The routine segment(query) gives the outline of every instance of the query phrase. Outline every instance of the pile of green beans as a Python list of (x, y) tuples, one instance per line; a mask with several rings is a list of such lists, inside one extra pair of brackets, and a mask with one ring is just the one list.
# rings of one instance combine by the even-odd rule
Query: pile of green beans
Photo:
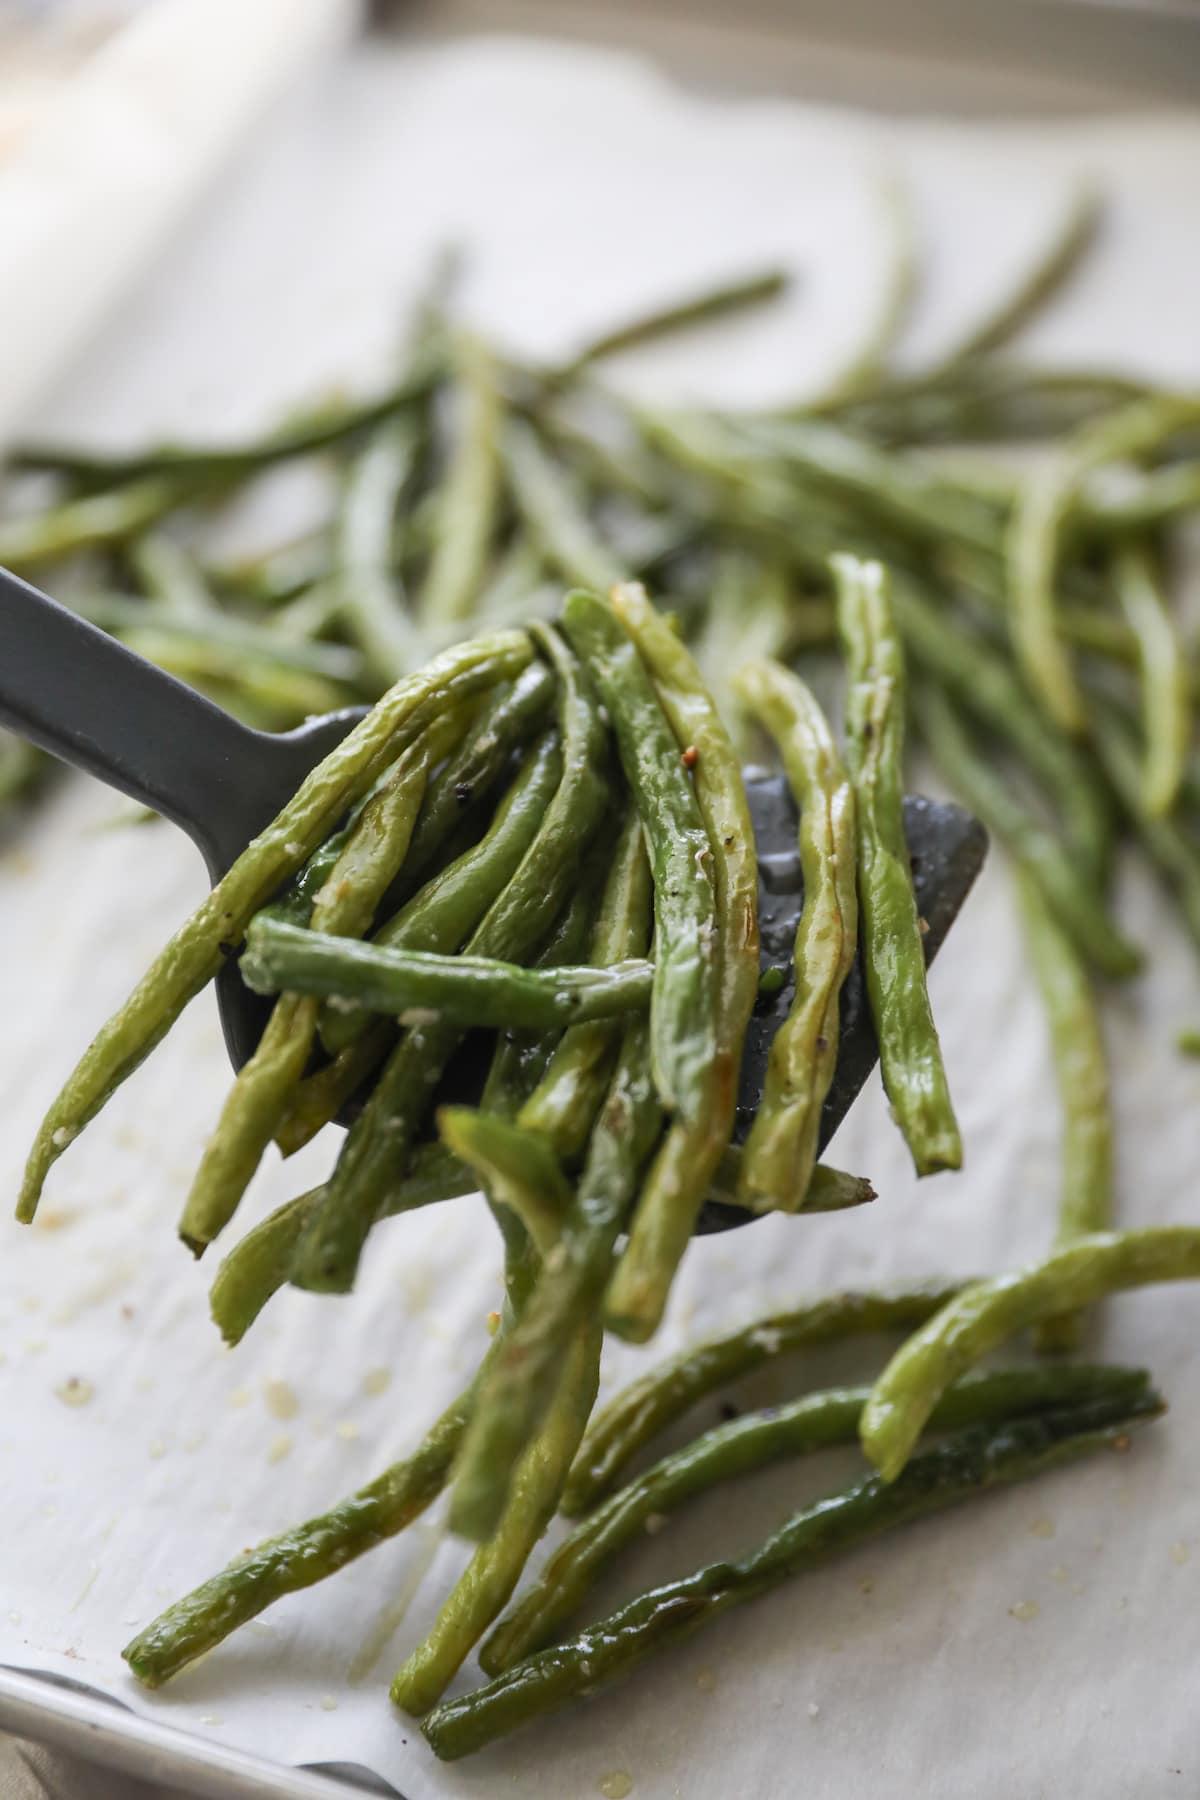
[[(770, 302), (786, 279), (771, 269), (619, 324), (555, 367), (522, 365), (451, 321), (442, 280), (422, 303), (401, 362), (375, 395), (313, 406), (256, 442), (108, 454), (32, 445), (13, 457), (0, 559), (252, 723), (273, 730), (355, 700), (375, 708), (237, 863), (87, 1050), (37, 1134), (18, 1208), (30, 1220), (51, 1166), (231, 953), (273, 1006), (260, 1047), (236, 1079), (186, 1201), (179, 1234), (197, 1257), (228, 1227), (271, 1140), (290, 1154), (357, 1097), (362, 1105), (327, 1181), (284, 1205), (225, 1254), (211, 1291), (214, 1320), (236, 1344), (282, 1285), (346, 1292), (371, 1233), (387, 1217), (482, 1190), (505, 1247), (505, 1311), (478, 1373), (407, 1458), (328, 1511), (261, 1545), (165, 1612), (124, 1651), (138, 1679), (156, 1686), (279, 1597), (335, 1573), (447, 1494), (450, 1524), (477, 1547), (424, 1643), (411, 1646), (391, 1690), (441, 1756), (456, 1757), (617, 1675), (717, 1614), (879, 1530), (1114, 1442), (1164, 1406), (1140, 1371), (1058, 1364), (975, 1375), (974, 1363), (1023, 1329), (1043, 1352), (1078, 1348), (1093, 1304), (1116, 1289), (1200, 1275), (1200, 1231), (1186, 1226), (1113, 1231), (1115, 1163), (1103, 1018), (1106, 986), (1143, 966), (1114, 912), (1117, 855), (1141, 857), (1200, 946), (1200, 662), (1179, 621), (1169, 579), (1177, 536), (1200, 507), (1200, 399), (1108, 372), (1028, 367), (1008, 352), (1021, 327), (1071, 279), (1102, 219), (1097, 196), (1081, 192), (1043, 253), (934, 367), (901, 376), (892, 365), (916, 270), (904, 205), (890, 207), (894, 259), (866, 340), (816, 399), (749, 414), (633, 404), (602, 380), (602, 360), (664, 334)], [(604, 1333), (651, 1337), (706, 1198), (795, 1213), (871, 1199), (869, 1184), (816, 1162), (819, 1118), (836, 1061), (841, 987), (859, 947), (889, 1102), (919, 1175), (959, 1168), (964, 1155), (928, 997), (900, 800), (911, 739), (1011, 857), (1026, 948), (1047, 1016), (1063, 1121), (1057, 1242), (1036, 1266), (955, 1289), (833, 1296), (687, 1352), (593, 1414)], [(877, 1473), (792, 1516), (758, 1549), (662, 1587), (565, 1639), (597, 1573), (646, 1523), (718, 1482), (858, 1436)], [(805, 899), (793, 952), (795, 992), (745, 1144), (731, 1145), (743, 1037), (758, 991), (757, 864), (740, 767), (766, 735), (775, 745), (798, 806)], [(620, 1487), (630, 1463), (668, 1424), (768, 1359), (853, 1333), (913, 1330), (870, 1389), (811, 1393), (707, 1431)], [(217, 556), (211, 530), (279, 465), (302, 460), (325, 473), (331, 504), (297, 539)], [(43, 792), (41, 758), (0, 739), (0, 815)], [(808, 684), (839, 653), (847, 671), (842, 742)], [(517, 1583), (556, 1509), (581, 1522), (521, 1594)], [(484, 1051), (476, 1094), (438, 1086), (468, 1040)], [(450, 1701), (442, 1693), (477, 1645), (489, 1684)]]

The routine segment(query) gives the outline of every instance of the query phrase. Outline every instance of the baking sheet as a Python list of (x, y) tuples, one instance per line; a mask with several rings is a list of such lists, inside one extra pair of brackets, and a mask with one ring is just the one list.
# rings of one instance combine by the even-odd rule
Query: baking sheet
[[(328, 1503), (408, 1447), (479, 1356), (499, 1274), (476, 1200), (395, 1221), (378, 1233), (352, 1302), (284, 1293), (237, 1352), (222, 1349), (206, 1317), (206, 1279), (173, 1241), (174, 1218), (228, 1079), (212, 997), (204, 996), (55, 1172), (36, 1228), (7, 1230), (1, 1273), (0, 1662), (64, 1673), (200, 1735), (292, 1763), (347, 1760), (378, 1770), (411, 1800), (511, 1792), (576, 1800), (627, 1774), (635, 1796), (813, 1795), (1048, 1796), (1075, 1782), (1100, 1799), (1185, 1793), (1200, 1766), (1192, 1694), (1200, 1571), (1200, 1418), (1192, 1294), (1177, 1289), (1123, 1298), (1106, 1313), (1103, 1352), (1153, 1366), (1174, 1412), (1129, 1455), (1041, 1481), (867, 1549), (725, 1621), (641, 1677), (467, 1764), (441, 1769), (385, 1700), (389, 1672), (418, 1638), (463, 1558), (432, 1516), (325, 1585), (281, 1603), (158, 1696), (139, 1694), (116, 1654), (135, 1628), (242, 1547)], [(910, 352), (956, 330), (1049, 221), (1076, 173), (1089, 168), (1114, 195), (1110, 230), (1091, 270), (1030, 336), (1030, 350), (1200, 379), (1197, 124), (1185, 119), (988, 130), (689, 100), (626, 60), (505, 41), (434, 51), (358, 50), (286, 124), (39, 418), (39, 429), (110, 442), (252, 427), (317, 384), (377, 379), (431, 251), (450, 238), (470, 245), (465, 306), (515, 346), (551, 356), (615, 313), (758, 260), (788, 259), (800, 273), (795, 298), (771, 316), (626, 360), (621, 373), (643, 391), (756, 401), (817, 382), (854, 344), (880, 272), (879, 170), (910, 178), (931, 275)], [(932, 977), (970, 1164), (917, 1190), (873, 1082), (837, 1139), (836, 1160), (873, 1176), (882, 1199), (858, 1215), (765, 1223), (693, 1248), (654, 1350), (606, 1353), (605, 1389), (687, 1340), (833, 1287), (1003, 1267), (1045, 1245), (1054, 1208), (1056, 1121), (1044, 1031), (1019, 952), (1007, 876), (995, 857)], [(167, 826), (114, 826), (123, 803), (75, 779), (0, 856), (7, 1017), (0, 1043), (1, 1185), (14, 1192), (25, 1142), (69, 1062), (204, 886), (196, 853)], [(1200, 1014), (1196, 967), (1155, 895), (1127, 876), (1126, 917), (1153, 952), (1150, 974), (1113, 998), (1109, 1021), (1119, 1055), (1123, 1217), (1129, 1222), (1194, 1218), (1199, 1072), (1172, 1054), (1174, 1028)], [(818, 1469), (779, 1469), (708, 1500), (637, 1551), (602, 1592), (604, 1602), (756, 1538), (785, 1510), (854, 1466), (851, 1454)], [(321, 1176), (337, 1148), (332, 1138), (261, 1172), (245, 1222)], [(749, 1384), (747, 1398), (794, 1392), (795, 1366)], [(847, 1359), (819, 1357), (804, 1379), (848, 1371)]]

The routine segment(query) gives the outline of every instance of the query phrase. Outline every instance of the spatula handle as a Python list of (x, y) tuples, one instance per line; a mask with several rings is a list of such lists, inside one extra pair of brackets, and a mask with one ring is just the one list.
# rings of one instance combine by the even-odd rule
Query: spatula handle
[(0, 570), (0, 723), (63, 761), (96, 777), (175, 822), (194, 839), (214, 872), (228, 860), (229, 823), (241, 818), (265, 740), (200, 695), (11, 573)]

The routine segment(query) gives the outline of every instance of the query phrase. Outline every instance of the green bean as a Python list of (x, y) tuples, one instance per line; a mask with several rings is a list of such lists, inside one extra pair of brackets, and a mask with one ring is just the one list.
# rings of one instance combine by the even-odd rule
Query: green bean
[(477, 338), (461, 332), (452, 342), (451, 369), (457, 381), (462, 412), (458, 436), (433, 515), (434, 530), (430, 561), (420, 595), (420, 615), (426, 627), (459, 621), (471, 615), (481, 589), (498, 508), (500, 484), (499, 432), (502, 408), (493, 353)]
[(715, 908), (710, 845), (677, 743), (634, 643), (607, 603), (577, 590), (568, 596), (563, 619), (570, 639), (587, 664), (612, 720), (625, 773), (642, 817), (653, 872), (656, 935), (651, 1034), (654, 1076), (665, 1105), (690, 1117), (698, 1114), (707, 1096), (705, 1077), (715, 1055), (713, 926)]
[(1041, 307), (1056, 294), (1069, 279), (1094, 242), (1102, 215), (1100, 195), (1091, 185), (1081, 184), (1070, 197), (1065, 213), (1044, 246), (1012, 286), (939, 360), (936, 371), (940, 373), (1006, 345)]
[(255, 441), (242, 444), (165, 445), (132, 454), (77, 451), (54, 445), (19, 446), (10, 459), (15, 468), (54, 472), (84, 483), (112, 485), (166, 476), (179, 489), (201, 483), (236, 481), (279, 463), (326, 450), (366, 432), (407, 410), (426, 396), (439, 373), (434, 358), (428, 357), (387, 391), (361, 400), (335, 402), (297, 418)]
[[(843, 1210), (869, 1203), (877, 1197), (876, 1190), (867, 1179), (818, 1163), (812, 1170), (808, 1186), (797, 1210), (802, 1213)], [(741, 1191), (742, 1150), (732, 1144), (722, 1155), (708, 1198), (722, 1204), (741, 1206), (746, 1204)]]
[(260, 606), (276, 608), (276, 622), (289, 603), (304, 597), (328, 574), (329, 548), (326, 530), (322, 528), (307, 532), (268, 551), (227, 561), (207, 561), (205, 567), (206, 578), (221, 589), (233, 589), (240, 596)]
[(281, 1205), (251, 1230), (233, 1248), (220, 1264), (209, 1293), (210, 1313), (226, 1344), (237, 1345), (273, 1294), (286, 1282), (289, 1264), (302, 1228), (317, 1200), (320, 1189), (314, 1188)]
[[(573, 1160), (583, 1152), (612, 1073), (623, 1029), (615, 1022), (594, 1021), (570, 1027), (552, 1053), (540, 1081), (521, 1108), (519, 1124), (546, 1137), (560, 1157)], [(609, 967), (647, 948), (646, 922), (650, 906), (650, 876), (639, 817), (632, 808), (626, 815), (608, 871), (589, 946), (589, 960), (594, 966)]]
[(309, 670), (292, 666), (295, 659), (274, 655), (265, 647), (255, 653), (232, 640), (235, 634), (191, 631), (172, 623), (152, 621), (120, 632), (121, 639), (130, 649), (193, 686), (209, 693), (224, 684), (249, 703), (248, 719), (272, 729), (290, 728), (310, 717), (333, 711), (347, 703), (345, 687)]
[(971, 738), (955, 708), (943, 691), (930, 686), (921, 688), (915, 711), (924, 738), (947, 783), (1035, 879), (1060, 921), (1092, 963), (1107, 976), (1124, 977), (1136, 972), (1141, 965), (1141, 953), (1117, 931), (1084, 874), (1076, 867), (1066, 846), (1033, 816)]
[(599, 1327), (581, 1325), (563, 1367), (559, 1390), (539, 1434), (522, 1456), (501, 1521), (492, 1537), (477, 1548), (471, 1562), (442, 1607), (431, 1631), (395, 1674), (390, 1691), (393, 1702), (407, 1712), (420, 1716), (436, 1702), (475, 1644), (506, 1605), (532, 1551), (554, 1514), (568, 1467), (583, 1433), (597, 1391), (601, 1338)]
[(970, 1285), (912, 1335), (890, 1361), (875, 1384), (863, 1416), (860, 1434), (864, 1450), (886, 1481), (893, 1481), (902, 1469), (933, 1408), (944, 1389), (988, 1353), (1019, 1332), (1050, 1317), (1085, 1306), (1113, 1292), (1159, 1282), (1200, 1276), (1200, 1227), (1160, 1226), (1122, 1232), (1087, 1234), (1052, 1252), (1043, 1262)]
[(438, 1756), (449, 1761), (466, 1754), (539, 1715), (636, 1668), (655, 1649), (674, 1643), (720, 1614), (825, 1561), (831, 1553), (869, 1540), (885, 1529), (934, 1513), (988, 1488), (1024, 1479), (1103, 1447), (1125, 1447), (1133, 1422), (1158, 1416), (1165, 1408), (1153, 1392), (1138, 1398), (1088, 1402), (995, 1425), (973, 1426), (917, 1457), (895, 1484), (872, 1476), (795, 1513), (755, 1551), (734, 1562), (718, 1562), (639, 1597), (563, 1644), (541, 1651), (476, 1691), (444, 1703), (423, 1722), (422, 1731)]
[(633, 959), (602, 969), (584, 965), (535, 970), (485, 957), (389, 949), (266, 918), (252, 922), (240, 966), (243, 979), (255, 992), (331, 996), (370, 1010), (397, 1015), (404, 1024), (410, 1014), (437, 1016), (463, 1025), (552, 1031), (578, 1021), (613, 1018), (648, 1005), (654, 965), (643, 959)]
[(569, 360), (551, 373), (551, 382), (565, 382), (599, 360), (616, 353), (651, 342), (685, 328), (725, 316), (776, 298), (787, 290), (792, 277), (783, 268), (769, 268), (729, 282), (719, 284), (638, 315), (586, 341)]
[(281, 1116), (274, 1139), (283, 1157), (291, 1156), (313, 1139), (319, 1131), (336, 1118), (385, 1059), (395, 1040), (395, 1030), (390, 1021), (376, 1020), (363, 1033), (337, 1052), (329, 1063), (306, 1076), (293, 1089)]
[(164, 530), (149, 530), (133, 541), (128, 552), (129, 562), (147, 598), (166, 614), (195, 621), (211, 618), (216, 609), (216, 603), (195, 560), (182, 545)]
[[(322, 1202), (306, 1228), (292, 1274), (293, 1282), (322, 1291), (345, 1292), (351, 1287), (361, 1249), (389, 1188), (402, 1173), (416, 1130), (426, 1114), (434, 1083), (463, 1035), (459, 1027), (441, 1020), (409, 1027), (389, 1059), (367, 1103), (346, 1138)], [(558, 912), (576, 876), (576, 859), (596, 830), (609, 798), (605, 759), (607, 747), (603, 717), (574, 660), (554, 632), (538, 625), (531, 629), (559, 676), (559, 711), (563, 776), (515, 876), (492, 904), (464, 947), (468, 953), (516, 961), (529, 953), (544, 934), (544, 919)]]
[[(209, 666), (236, 679), (245, 669), (247, 659), (268, 669), (289, 669), (325, 678), (328, 682), (358, 684), (362, 673), (362, 660), (356, 651), (345, 645), (313, 641), (296, 641), (281, 636), (275, 624), (268, 627), (215, 610), (201, 618), (180, 612), (166, 613), (120, 593), (86, 593), (72, 599), (72, 609), (105, 631), (129, 641), (178, 647), (174, 653), (210, 659), (215, 648), (219, 660)], [(310, 689), (320, 698), (328, 694), (344, 700), (333, 688)], [(169, 659), (173, 653), (169, 647), (160, 653)]]
[(528, 531), (544, 558), (567, 582), (576, 582), (605, 591), (627, 573), (595, 532), (566, 475), (547, 454), (533, 428), (519, 419), (508, 419), (503, 435), (504, 463), (517, 507)]
[[(768, 657), (782, 658), (811, 646), (811, 604), (799, 604), (790, 575), (782, 565), (763, 566), (744, 553), (730, 552), (719, 558), (713, 576), (707, 613), (692, 650), (721, 717), (725, 720), (739, 753), (748, 761), (744, 714), (736, 699), (734, 676), (741, 663)], [(821, 625), (821, 642), (834, 636), (831, 611)]]
[(1001, 653), (981, 634), (956, 621), (953, 626), (911, 580), (900, 578), (893, 583), (893, 607), (907, 648), (917, 665), (946, 686), (958, 702), (1010, 745), (1045, 786), (1060, 813), (1066, 837), (1094, 881), (1101, 882), (1110, 859), (1113, 822), (1111, 802), (1087, 757), (1074, 743), (1045, 720), (1022, 681)]
[(856, 805), (858, 884), (862, 920), (866, 987), (879, 1044), (883, 1079), (893, 1114), (906, 1140), (918, 1175), (961, 1166), (962, 1149), (928, 997), (922, 941), (904, 829), (901, 769), (906, 678), (900, 644), (893, 625), (887, 576), (882, 566), (839, 557), (833, 561), (839, 629), (848, 665), (847, 752)]
[[(385, 948), (451, 953), (461, 946), (515, 874), (539, 831), (545, 812), (562, 780), (562, 757), (557, 733), (550, 729), (532, 747), (482, 839), (436, 875), (378, 929), (373, 942)], [(322, 1012), (321, 1036), (331, 1053), (348, 1049), (361, 1034), (372, 1029), (368, 1014), (359, 1009), (337, 1012), (326, 1007)]]
[[(280, 1206), (233, 1247), (219, 1267), (210, 1292), (210, 1312), (225, 1341), (231, 1345), (239, 1342), (273, 1294), (286, 1283), (302, 1228), (321, 1197), (319, 1187)], [(381, 1218), (389, 1218), (476, 1192), (479, 1184), (474, 1172), (440, 1142), (424, 1142), (415, 1150), (409, 1169), (385, 1199)]]
[(1145, 808), (1141, 761), (1133, 732), (1124, 713), (1094, 693), (1089, 700), (1099, 722), (1092, 747), (1151, 863), (1159, 870), (1177, 899), (1184, 924), (1195, 943), (1200, 946), (1200, 848), (1183, 820), (1156, 818)]
[(760, 453), (778, 460), (789, 473), (817, 491), (853, 508), (860, 531), (863, 517), (918, 543), (950, 543), (987, 555), (997, 555), (1001, 544), (1000, 523), (995, 506), (980, 495), (947, 483), (934, 467), (896, 458), (833, 422), (818, 419), (780, 420), (753, 420), (739, 428), (744, 439)]
[(400, 496), (411, 480), (422, 437), (413, 420), (390, 419), (369, 438), (347, 469), (333, 535), (331, 579), (346, 626), (362, 653), (373, 684), (385, 688), (407, 670), (420, 664), (419, 633), (404, 609), (403, 597), (393, 564), (395, 517)]
[[(1100, 1017), (1088, 975), (1069, 934), (1062, 928), (1035, 881), (1018, 868), (1018, 891), (1027, 947), (1047, 1015), (1063, 1120), (1057, 1242), (1066, 1245), (1082, 1235), (1111, 1228), (1113, 1208), (1113, 1129), (1106, 1058)], [(1049, 1351), (1076, 1350), (1082, 1338), (1082, 1319), (1070, 1314), (1046, 1320), (1036, 1335), (1037, 1347)]]
[(540, 1258), (544, 1261), (558, 1239), (571, 1198), (571, 1190), (552, 1150), (538, 1137), (503, 1118), (467, 1107), (442, 1107), (436, 1119), (443, 1144), (474, 1171), (494, 1204), (506, 1207), (522, 1222)]
[(1147, 396), (1146, 383), (1104, 370), (1033, 368), (1003, 359), (984, 356), (930, 375), (924, 372), (893, 378), (876, 394), (831, 410), (857, 430), (886, 444), (1026, 440), (1060, 435), (1123, 403)]
[(1200, 505), (1200, 462), (1188, 461), (1170, 464), (1146, 473), (1136, 485), (1119, 494), (1082, 492), (1077, 503), (1080, 529), (1105, 537), (1154, 529), (1192, 512)]
[(177, 505), (184, 495), (178, 482), (153, 476), (109, 491), (70, 498), (43, 512), (11, 518), (0, 524), (0, 565), (20, 571), (85, 550), (122, 544), (154, 524)]
[(807, 406), (816, 409), (834, 407), (873, 391), (885, 372), (891, 353), (911, 311), (919, 277), (910, 193), (902, 183), (884, 174), (876, 182), (885, 254), (884, 273), (861, 341), (853, 350), (845, 365)]
[(1056, 617), (1055, 588), (1063, 530), (1071, 515), (1081, 486), (1094, 469), (1109, 461), (1147, 457), (1180, 431), (1200, 421), (1200, 398), (1189, 395), (1157, 395), (1135, 402), (1084, 427), (1061, 449), (1052, 465), (1030, 476), (1019, 492), (1009, 529), (1008, 551), (1011, 597), (1011, 631), (1018, 660), (1050, 717), (1069, 733), (1080, 733), (1086, 725), (1086, 711), (1075, 673), (1063, 646)]
[(801, 1208), (816, 1160), (822, 1107), (833, 1078), (840, 1034), (839, 995), (858, 949), (854, 795), (823, 712), (805, 684), (778, 664), (764, 660), (746, 664), (737, 677), (737, 692), (777, 743), (799, 813), (804, 902), (794, 944), (795, 998), (771, 1045), (761, 1101), (743, 1150), (740, 1188), (756, 1210)]
[[(655, 870), (657, 992), (670, 999), (662, 972), (675, 932), (691, 928), (704, 936), (675, 974), (682, 976), (681, 1007), (651, 1008), (651, 1048), (659, 1094), (678, 1108), (644, 1184), (606, 1300), (606, 1320), (620, 1334), (642, 1342), (658, 1327), (673, 1279), (732, 1128), (743, 1040), (758, 988), (757, 872), (754, 837), (738, 760), (724, 725), (689, 653), (635, 585), (615, 589), (613, 607), (632, 640), (630, 657), (609, 638), (605, 692), (630, 781), (642, 810)], [(688, 863), (655, 840), (672, 817), (690, 834)], [(690, 1071), (680, 1062), (688, 1029), (695, 1030), (705, 1061)], [(674, 1034), (669, 1065), (661, 1053), (659, 1032), (669, 1019)], [(694, 767), (694, 793), (689, 793), (686, 770)], [(711, 868), (711, 885), (698, 879)], [(663, 714), (669, 730), (662, 742)]]
[(1114, 561), (1115, 588), (1126, 620), (1138, 644), (1142, 692), (1142, 720), (1146, 747), (1142, 786), (1145, 809), (1152, 817), (1164, 818), (1173, 810), (1182, 784), (1192, 734), (1190, 679), (1185, 650), (1170, 614), (1155, 561), (1144, 547), (1127, 543), (1118, 548)]
[(580, 1320), (593, 1316), (611, 1272), (614, 1248), (636, 1190), (637, 1180), (661, 1126), (661, 1114), (650, 1075), (647, 1029), (640, 1019), (626, 1028), (610, 1088), (591, 1138), (587, 1159), (556, 1244), (549, 1252), (525, 1315), (489, 1374), (483, 1401), (465, 1441), (452, 1497), (452, 1523), (464, 1536), (483, 1537), (494, 1529), (521, 1456), (551, 1403), (565, 1354)]
[(474, 728), (427, 791), (404, 870), (405, 881), (415, 884), (429, 877), (445, 846), (472, 807), (486, 799), (509, 770), (512, 758), (541, 727), (554, 699), (555, 685), (553, 674), (539, 659), (528, 666), (511, 686), (501, 689), (482, 708)]
[[(811, 1393), (789, 1403), (751, 1412), (712, 1428), (681, 1449), (671, 1452), (588, 1515), (554, 1551), (514, 1609), (496, 1626), (481, 1650), (480, 1663), (488, 1675), (496, 1675), (554, 1640), (616, 1554), (641, 1536), (648, 1526), (710, 1489), (783, 1459), (807, 1455), (854, 1440), (870, 1388), (850, 1387)], [(1140, 1400), (1149, 1385), (1145, 1371), (1115, 1367), (1059, 1367), (1051, 1369), (1015, 1368), (966, 1377), (943, 1395), (929, 1421), (934, 1430), (957, 1430), (982, 1423), (999, 1424), (1018, 1416), (1092, 1400)]]
[(162, 1613), (121, 1653), (142, 1685), (155, 1688), (284, 1595), (316, 1583), (411, 1524), (441, 1493), (486, 1368), (524, 1302), (535, 1267), (531, 1258), (520, 1250), (505, 1254), (505, 1315), (475, 1377), (426, 1433), (416, 1451), (333, 1508), (237, 1557), (227, 1568)]
[[(289, 992), (277, 1002), (254, 1054), (241, 1068), (198, 1166), (179, 1226), (180, 1237), (198, 1257), (231, 1219), (280, 1122), (286, 1100), (308, 1064), (317, 1034), (318, 1008), (314, 1001)], [(362, 809), (326, 881), (314, 897), (310, 917), (315, 931), (355, 936), (369, 926), (379, 900), (405, 856), (430, 770), (462, 734), (468, 721), (462, 706), (447, 712), (402, 755)], [(298, 927), (260, 913), (249, 925), (248, 944), (265, 930), (296, 931)]]
[(1187, 1028), (1180, 1032), (1177, 1039), (1177, 1047), (1182, 1054), (1193, 1057), (1200, 1057), (1200, 1029)]
[(526, 633), (497, 633), (441, 654), (418, 673), (398, 683), (309, 775), (275, 820), (256, 837), (151, 966), (126, 1003), (93, 1040), (43, 1120), (29, 1156), (16, 1214), (23, 1223), (32, 1220), (48, 1170), (66, 1147), (167, 1032), (188, 1001), (210, 981), (226, 959), (223, 946), (236, 945), (250, 919), (285, 879), (295, 872), (345, 811), (367, 792), (382, 771), (437, 716), (497, 681), (514, 677), (529, 660), (532, 646)]
[(693, 1348), (648, 1372), (615, 1396), (595, 1415), (575, 1463), (563, 1498), (562, 1510), (572, 1517), (585, 1513), (613, 1488), (621, 1471), (640, 1450), (711, 1392), (748, 1375), (776, 1357), (866, 1334), (909, 1330), (925, 1322), (958, 1293), (960, 1284), (919, 1287), (890, 1294), (847, 1291), (790, 1311), (771, 1315)]

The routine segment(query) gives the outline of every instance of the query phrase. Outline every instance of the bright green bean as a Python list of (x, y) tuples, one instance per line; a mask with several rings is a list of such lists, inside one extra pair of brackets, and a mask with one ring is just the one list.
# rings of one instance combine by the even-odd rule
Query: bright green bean
[(1158, 1282), (1200, 1277), (1200, 1228), (1159, 1226), (1123, 1232), (1088, 1234), (1057, 1250), (1040, 1263), (970, 1285), (912, 1335), (890, 1361), (874, 1385), (859, 1431), (863, 1447), (886, 1481), (893, 1481), (903, 1468), (939, 1396), (975, 1363), (1019, 1332), (1050, 1317), (1085, 1306), (1113, 1292)]
[(158, 521), (178, 504), (184, 493), (178, 481), (150, 476), (107, 491), (70, 498), (43, 512), (10, 518), (0, 525), (0, 565), (17, 571), (83, 551), (123, 544)]

